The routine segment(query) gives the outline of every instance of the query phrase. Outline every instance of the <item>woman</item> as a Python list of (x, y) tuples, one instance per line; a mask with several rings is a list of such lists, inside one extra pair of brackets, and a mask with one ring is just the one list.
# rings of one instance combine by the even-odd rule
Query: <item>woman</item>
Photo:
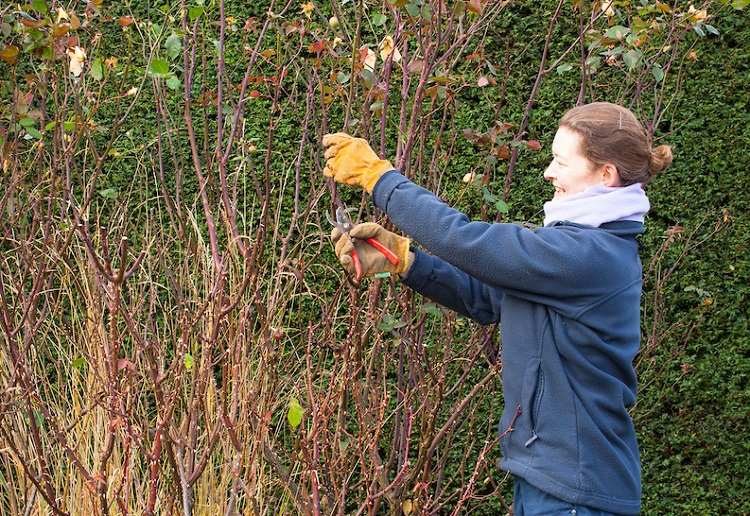
[[(627, 410), (636, 400), (636, 376), (632, 363), (639, 348), (639, 306), (642, 283), (636, 236), (644, 232), (643, 219), (650, 206), (642, 186), (672, 162), (671, 149), (663, 145), (652, 150), (643, 127), (628, 109), (609, 103), (594, 103), (570, 109), (562, 118), (552, 146), (553, 160), (543, 175), (555, 188), (554, 198), (545, 204), (544, 226), (533, 230), (513, 224), (473, 222), (400, 174), (388, 161), (379, 159), (365, 141), (340, 133), (324, 137), (326, 167), (323, 173), (339, 182), (364, 188), (392, 222), (432, 254), (410, 247), (410, 240), (373, 223), (360, 224), (344, 237), (334, 229), (335, 252), (346, 269), (352, 270), (351, 250), (356, 246), (365, 276), (385, 271), (399, 273), (404, 283), (421, 294), (482, 324), (501, 323), (505, 410), (500, 420), (501, 468), (514, 474), (514, 514), (637, 514), (640, 509), (640, 460), (634, 427)], [(349, 239), (375, 237), (402, 258), (396, 267), (375, 249)]]

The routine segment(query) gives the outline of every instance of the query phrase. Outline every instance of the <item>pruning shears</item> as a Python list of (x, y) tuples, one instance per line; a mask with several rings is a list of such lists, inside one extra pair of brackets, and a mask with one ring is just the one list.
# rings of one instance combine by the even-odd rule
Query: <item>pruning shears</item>
[[(348, 214), (349, 210), (342, 205), (337, 207), (335, 213), (336, 219), (333, 221), (327, 213), (326, 215), (330, 223), (339, 229), (342, 234), (348, 234), (354, 225)], [(393, 252), (374, 237), (370, 237), (363, 240), (368, 244), (377, 250), (393, 265), (398, 266), (401, 260)], [(358, 284), (362, 276), (362, 265), (357, 250), (353, 248), (351, 255), (355, 270), (355, 280)]]

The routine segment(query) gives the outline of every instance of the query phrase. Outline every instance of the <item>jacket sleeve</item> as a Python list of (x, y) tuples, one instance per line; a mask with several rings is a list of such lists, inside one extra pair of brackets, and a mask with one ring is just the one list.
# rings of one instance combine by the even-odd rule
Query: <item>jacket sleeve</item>
[(437, 257), (429, 255), (419, 250), (415, 250), (415, 259), (406, 276), (402, 281), (409, 287), (439, 304), (468, 317), (483, 325), (491, 324), (500, 320), (500, 310), (503, 294), (501, 290), (487, 285), (443, 260)]
[(532, 301), (557, 307), (566, 312), (573, 313), (611, 291), (612, 280), (602, 280), (608, 275), (606, 254), (594, 238), (583, 234), (591, 231), (577, 227), (528, 229), (515, 224), (470, 221), (466, 215), (448, 206), (429, 191), (416, 185), (395, 170), (384, 174), (374, 188), (373, 200), (377, 207), (383, 210), (394, 224), (433, 254), (443, 259), (487, 286), (503, 289), (507, 293)]

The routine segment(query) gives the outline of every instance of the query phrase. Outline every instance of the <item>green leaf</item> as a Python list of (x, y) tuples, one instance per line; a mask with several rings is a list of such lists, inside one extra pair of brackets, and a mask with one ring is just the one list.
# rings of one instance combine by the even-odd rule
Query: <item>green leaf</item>
[(704, 26), (709, 33), (719, 36), (719, 31), (714, 27), (712, 25), (706, 24)]
[(337, 82), (341, 84), (345, 84), (349, 82), (350, 78), (350, 74), (343, 72), (344, 71), (339, 71), (336, 76)]
[(42, 49), (41, 54), (41, 58), (45, 60), (50, 60), (54, 58), (54, 53), (52, 47), (53, 46), (44, 46)]
[(662, 67), (657, 63), (656, 63), (651, 67), (651, 72), (657, 82), (661, 82), (663, 80), (664, 76), (664, 71)]
[(101, 59), (97, 58), (91, 63), (90, 73), (93, 78), (98, 81), (101, 81), (103, 77), (104, 71)]
[(184, 363), (185, 369), (189, 371), (192, 370), (194, 363), (193, 357), (190, 353), (186, 353), (184, 357)]
[(597, 71), (601, 63), (601, 58), (598, 56), (591, 56), (586, 60), (586, 64), (591, 72)]
[(107, 199), (114, 199), (118, 197), (118, 191), (114, 188), (106, 188), (108, 189), (101, 190), (97, 193), (101, 196)]
[(173, 32), (166, 40), (164, 45), (168, 55), (171, 59), (175, 59), (182, 51), (182, 45), (181, 38), (177, 34)]
[(191, 22), (198, 18), (199, 17), (204, 14), (205, 10), (204, 7), (200, 6), (194, 6), (196, 7), (191, 7), (188, 12), (189, 16)]
[(432, 15), (431, 9), (429, 4), (425, 3), (426, 4), (422, 5), (421, 12), (421, 16), (424, 20), (428, 21), (431, 19)]
[(501, 199), (498, 199), (496, 203), (494, 205), (495, 209), (500, 213), (507, 214), (509, 211), (509, 207), (507, 203)]
[(375, 83), (376, 76), (375, 76), (374, 72), (368, 69), (364, 69), (360, 74), (360, 76), (363, 80), (365, 84), (368, 88), (372, 87)]
[(609, 56), (617, 56), (622, 54), (625, 50), (622, 46), (618, 46), (612, 49), (601, 52), (600, 51), (600, 55)]
[(72, 367), (79, 370), (81, 372), (86, 365), (86, 362), (84, 358), (82, 357), (78, 357), (72, 361)]
[(403, 321), (399, 318), (397, 318), (390, 314), (385, 314), (382, 319), (378, 325), (378, 329), (383, 332), (390, 332), (408, 325)]
[(289, 402), (288, 406), (287, 415), (287, 421), (290, 426), (294, 431), (299, 426), (301, 422), (303, 417), (304, 411), (298, 400), (296, 398), (292, 397)]
[(568, 63), (566, 63), (558, 66), (556, 70), (557, 74), (560, 75), (573, 69), (572, 65)]
[(627, 35), (630, 31), (631, 33), (630, 28), (618, 25), (617, 25), (608, 29), (605, 33), (605, 37), (615, 40), (623, 40)]
[(44, 420), (45, 422), (44, 416), (41, 411), (37, 410), (34, 410), (33, 413), (36, 424), (40, 428), (44, 426)]
[(149, 67), (151, 73), (159, 77), (166, 77), (169, 73), (169, 65), (167, 61), (163, 59), (158, 58), (154, 58), (151, 63)]
[(47, 14), (48, 10), (48, 8), (45, 0), (32, 0), (31, 5), (32, 9), (43, 14)]
[(711, 292), (701, 288), (694, 285), (689, 285), (682, 290), (685, 292), (694, 292), (703, 298), (707, 298), (712, 297), (712, 296)]
[(390, 272), (381, 272), (380, 273), (376, 273), (373, 277), (377, 279), (385, 279), (390, 277)]
[(743, 10), (746, 6), (750, 5), (750, 0), (734, 0), (732, 3), (733, 8), (737, 10)]
[(496, 202), (499, 198), (493, 194), (487, 187), (483, 187), (482, 190), (483, 200), (488, 203), (492, 204)]
[(623, 60), (627, 67), (631, 70), (635, 68), (639, 64), (642, 54), (641, 50), (633, 49), (624, 54)]
[(371, 20), (373, 25), (376, 26), (381, 26), (385, 25), (387, 21), (387, 17), (383, 14), (379, 12), (377, 12), (372, 15)]
[(177, 90), (181, 87), (181, 82), (179, 78), (173, 75), (166, 82), (167, 87), (172, 90)]
[(704, 37), (705, 37), (705, 33), (701, 27), (700, 25), (695, 25), (693, 28), (693, 29), (699, 36)]
[(43, 138), (43, 134), (38, 130), (35, 128), (31, 127), (27, 127), (26, 130), (28, 134), (35, 138), (40, 140)]
[[(45, 38), (46, 34), (40, 30), (35, 28), (33, 28), (28, 30), (27, 34), (28, 34), (30, 38), (36, 42), (38, 42), (44, 38)], [(41, 46), (41, 44), (39, 45), (34, 45), (37, 46)]]
[(65, 131), (70, 132), (74, 131), (76, 127), (76, 125), (74, 121), (67, 121), (63, 123), (63, 127)]
[(411, 2), (405, 6), (407, 11), (410, 16), (415, 17), (415, 18), (420, 16), (421, 12), (420, 11), (420, 7), (417, 3)]
[(56, 121), (53, 120), (45, 125), (44, 130), (44, 132), (50, 131), (56, 127)]
[(20, 119), (18, 122), (21, 126), (26, 128), (35, 126), (36, 125), (36, 121), (34, 119), (27, 117)]
[(426, 314), (441, 317), (443, 316), (443, 312), (436, 303), (426, 303), (421, 305), (419, 309), (422, 312)]

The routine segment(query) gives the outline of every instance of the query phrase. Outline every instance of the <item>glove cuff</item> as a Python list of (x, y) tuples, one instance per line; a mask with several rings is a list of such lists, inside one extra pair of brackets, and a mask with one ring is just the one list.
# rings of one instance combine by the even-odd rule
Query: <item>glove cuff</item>
[(383, 174), (393, 169), (393, 165), (387, 160), (379, 160), (373, 165), (371, 170), (363, 182), (363, 186), (367, 193), (371, 194), (376, 184)]
[(395, 244), (396, 249), (393, 249), (394, 253), (399, 259), (399, 264), (394, 272), (401, 274), (407, 271), (411, 267), (410, 256), (410, 248), (411, 242), (409, 238), (403, 237), (399, 237)]

